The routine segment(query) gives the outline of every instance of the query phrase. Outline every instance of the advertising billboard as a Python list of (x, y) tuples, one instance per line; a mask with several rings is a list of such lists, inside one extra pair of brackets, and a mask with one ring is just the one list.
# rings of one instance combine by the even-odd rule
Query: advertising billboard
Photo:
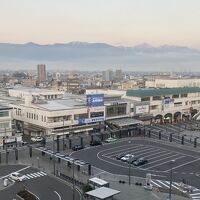
[(141, 106), (136, 106), (136, 114), (141, 114), (150, 112), (149, 111), (149, 105), (139, 105)]
[(86, 96), (87, 100), (87, 106), (90, 107), (95, 107), (104, 106), (104, 94), (90, 94)]
[(173, 107), (174, 103), (174, 99), (164, 99), (164, 108), (168, 108)]

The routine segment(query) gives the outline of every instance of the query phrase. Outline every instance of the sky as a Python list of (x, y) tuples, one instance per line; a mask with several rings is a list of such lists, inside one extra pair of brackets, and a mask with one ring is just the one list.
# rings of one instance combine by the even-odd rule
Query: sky
[(42, 44), (65, 43), (73, 41), (92, 42), (103, 42), (115, 45), (133, 46), (145, 42), (155, 46), (166, 44), (173, 45), (187, 46), (196, 48), (200, 48), (200, 25), (199, 21), (200, 17), (200, 0), (0, 0), (0, 42), (19, 43), (33, 42)]

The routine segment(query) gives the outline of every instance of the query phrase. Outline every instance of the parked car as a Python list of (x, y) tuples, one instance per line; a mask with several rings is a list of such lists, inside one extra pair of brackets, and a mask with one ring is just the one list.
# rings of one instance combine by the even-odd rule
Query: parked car
[(117, 160), (119, 160), (127, 154), (125, 153), (120, 153), (122, 154), (118, 154), (116, 157)]
[(135, 157), (134, 156), (133, 154), (126, 154), (125, 156), (121, 158), (121, 161), (126, 162), (131, 158)]
[(104, 141), (108, 143), (110, 143), (115, 142), (119, 139), (110, 137)]
[(147, 163), (149, 163), (147, 162), (149, 161), (144, 158), (140, 158), (134, 162), (133, 161), (133, 165), (138, 166), (143, 165)]
[(85, 148), (83, 147), (85, 146), (80, 145), (76, 145), (72, 147), (73, 152), (74, 151), (77, 151)]
[(102, 145), (102, 142), (97, 140), (93, 140), (95, 141), (91, 141), (90, 144), (91, 146), (95, 146)]
[(15, 181), (19, 181), (20, 182), (26, 180), (26, 176), (21, 174), (17, 172), (13, 172), (15, 173), (11, 173), (9, 177)]
[(31, 137), (31, 141), (34, 142), (39, 142), (43, 141), (44, 138), (40, 136), (35, 136), (37, 137)]
[(132, 164), (134, 163), (132, 162), (134, 162), (139, 158), (133, 157), (129, 158), (127, 161), (127, 163)]

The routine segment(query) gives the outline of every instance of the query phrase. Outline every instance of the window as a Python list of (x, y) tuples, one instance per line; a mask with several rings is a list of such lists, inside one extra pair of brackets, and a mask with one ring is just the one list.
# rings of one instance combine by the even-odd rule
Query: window
[(90, 115), (91, 118), (98, 117), (103, 117), (104, 116), (104, 112), (94, 112), (90, 113)]
[(10, 124), (7, 122), (3, 123), (0, 123), (0, 129), (10, 128)]
[(172, 98), (179, 98), (179, 95), (177, 94), (173, 95), (172, 94)]
[(75, 114), (74, 116), (74, 120), (83, 119), (87, 119), (88, 117), (88, 113), (85, 113), (81, 114)]
[(0, 117), (8, 117), (9, 115), (9, 111), (0, 111)]
[(176, 102), (175, 104), (174, 102), (174, 107), (182, 106), (182, 102)]
[(150, 101), (150, 97), (142, 97), (141, 100), (141, 102), (148, 101)]
[(106, 109), (106, 113), (107, 117), (117, 116), (122, 115), (126, 115), (126, 105), (128, 104), (119, 104), (117, 105), (112, 105), (107, 107)]
[(162, 99), (161, 96), (153, 96), (153, 100), (161, 100)]
[(183, 98), (188, 96), (188, 94), (181, 94), (182, 99)]

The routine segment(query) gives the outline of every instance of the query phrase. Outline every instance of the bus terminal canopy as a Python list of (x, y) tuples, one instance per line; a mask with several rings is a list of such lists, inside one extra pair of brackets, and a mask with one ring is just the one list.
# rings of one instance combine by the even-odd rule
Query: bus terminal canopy
[(98, 198), (96, 199), (101, 199), (105, 200), (114, 196), (115, 195), (120, 193), (120, 191), (112, 189), (106, 187), (102, 187), (88, 192), (86, 194), (91, 197)]
[(135, 119), (127, 117), (125, 118), (121, 118), (117, 119), (107, 120), (108, 123), (115, 125), (119, 127), (133, 126), (136, 125), (142, 124), (142, 121)]

